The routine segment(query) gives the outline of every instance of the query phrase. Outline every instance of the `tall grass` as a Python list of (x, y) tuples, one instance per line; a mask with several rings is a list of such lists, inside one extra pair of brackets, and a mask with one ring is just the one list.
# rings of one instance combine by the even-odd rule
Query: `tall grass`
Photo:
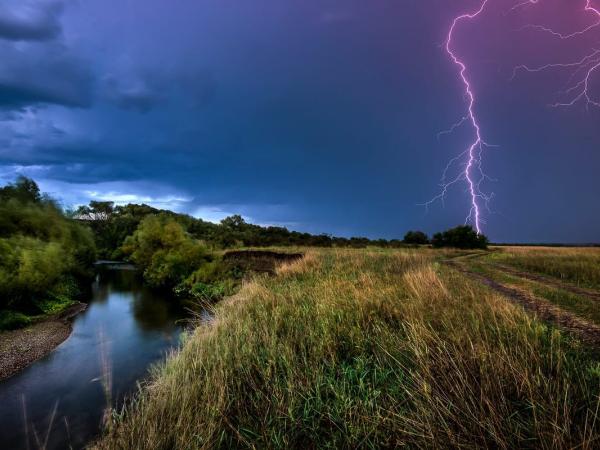
[(600, 433), (597, 420), (600, 366), (579, 344), (533, 319), (501, 297), (434, 263), (431, 252), (415, 251), (325, 250), (308, 252), (304, 260), (282, 267), (275, 278), (260, 277), (244, 285), (239, 294), (217, 306), (215, 320), (208, 326), (198, 327), (187, 339), (180, 351), (154, 372), (153, 378), (123, 412), (113, 414), (112, 422), (94, 448), (179, 449), (204, 448), (376, 448), (406, 445), (417, 448), (446, 447), (541, 448), (596, 447)]
[(525, 271), (529, 271), (551, 276), (585, 287), (600, 289), (600, 248), (588, 248), (516, 247), (504, 247), (502, 251), (494, 254), (493, 259)]

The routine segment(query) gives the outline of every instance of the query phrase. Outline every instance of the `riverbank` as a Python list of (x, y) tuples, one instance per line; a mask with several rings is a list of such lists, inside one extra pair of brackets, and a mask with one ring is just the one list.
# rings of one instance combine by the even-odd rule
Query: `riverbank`
[[(69, 337), (51, 352), (25, 369), (0, 383), (0, 449), (29, 450), (43, 448), (47, 450), (82, 449), (98, 436), (107, 405), (119, 406), (124, 399), (136, 391), (137, 383), (143, 383), (151, 366), (180, 345), (180, 338), (189, 317), (187, 310), (172, 299), (146, 287), (137, 272), (119, 269), (115, 270), (100, 270), (85, 296), (86, 310), (74, 317)], [(111, 386), (110, 395), (106, 388)]]
[(83, 303), (76, 303), (59, 313), (44, 319), (27, 327), (14, 330), (0, 332), (0, 381), (10, 377), (49, 353), (68, 338), (72, 330), (72, 321), (75, 316), (85, 310), (87, 305)]
[(274, 277), (258, 276), (244, 283), (239, 293), (215, 306), (215, 319), (208, 325), (197, 326), (179, 351), (153, 372), (153, 378), (123, 412), (114, 410), (103, 437), (92, 447), (98, 449), (213, 448), (385, 448), (398, 447), (433, 448), (444, 442), (451, 448), (592, 448), (600, 438), (600, 422), (596, 420), (600, 363), (579, 341), (530, 315), (508, 299), (438, 261), (460, 253), (452, 251), (412, 250), (315, 250), (306, 250), (306, 257), (278, 268)]

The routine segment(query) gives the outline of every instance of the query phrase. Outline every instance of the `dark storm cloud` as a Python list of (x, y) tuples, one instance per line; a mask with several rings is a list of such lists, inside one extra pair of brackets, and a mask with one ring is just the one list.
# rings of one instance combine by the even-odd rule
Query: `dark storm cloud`
[(134, 110), (142, 113), (146, 113), (156, 106), (157, 106), (165, 99), (161, 95), (151, 90), (144, 86), (135, 87), (127, 89), (118, 88), (117, 86), (111, 85), (106, 95), (106, 99), (118, 106), (120, 108), (127, 110)]
[(44, 41), (53, 39), (60, 35), (61, 31), (60, 16), (63, 10), (63, 2), (51, 1), (4, 0), (0, 6), (0, 38), (9, 40), (20, 41)]
[(149, 111), (161, 101), (161, 97), (150, 91), (142, 89), (138, 90), (120, 91), (114, 95), (113, 99), (118, 106), (127, 110), (136, 110), (143, 113)]
[(92, 88), (93, 78), (86, 64), (80, 59), (74, 56), (60, 44), (47, 44), (42, 47), (26, 45), (21, 47), (16, 47), (9, 44), (0, 44), (0, 56), (2, 60), (0, 67), (0, 108), (10, 108), (41, 104), (56, 104), (68, 106), (82, 107), (89, 106), (92, 98)]
[(204, 107), (214, 100), (217, 89), (217, 82), (210, 70), (189, 64), (185, 64), (168, 68), (129, 67), (121, 68), (107, 74), (100, 80), (99, 97), (120, 109), (146, 113), (157, 107), (167, 107), (170, 100), (174, 102), (179, 110), (186, 108), (195, 109)]
[[(447, 128), (464, 114), (464, 100), (456, 71), (440, 47), (452, 15), (472, 6), (472, 2), (439, 0), (365, 2), (361, 0), (224, 2), (217, 0), (146, 1), (90, 0), (69, 3), (37, 24), (56, 22), (63, 31), (45, 40), (0, 43), (0, 174), (29, 173), (68, 201), (84, 202), (92, 198), (159, 199), (187, 212), (210, 211), (241, 213), (263, 223), (290, 223), (301, 230), (398, 238), (409, 228), (422, 228), (429, 232), (463, 222), (468, 207), (463, 185), (452, 191), (443, 208), (436, 205), (427, 213), (419, 204), (436, 194), (439, 177), (447, 161), (461, 151), (471, 135), (466, 128), (436, 140), (437, 132)], [(486, 231), (494, 238), (505, 240), (591, 240), (599, 238), (600, 212), (590, 207), (600, 186), (593, 172), (600, 162), (596, 147), (599, 138), (593, 112), (547, 110), (548, 96), (531, 97), (538, 86), (530, 81), (507, 83), (510, 67), (524, 61), (510, 59), (520, 42), (505, 39), (519, 27), (495, 23), (506, 0), (480, 22), (460, 29), (457, 43), (469, 67), (478, 99), (477, 108), (487, 140), (503, 147), (485, 152), (488, 173), (500, 181), (492, 186), (497, 200), (491, 207), (503, 214), (487, 215)], [(552, 219), (555, 205), (561, 208), (560, 217)]]
[(0, 66), (0, 109), (10, 109), (49, 104), (53, 104), (74, 107), (88, 107), (91, 101), (93, 77), (88, 65), (63, 42), (58, 39), (62, 31), (60, 19), (64, 9), (64, 2), (51, 0), (6, 0), (0, 6), (0, 58), (2, 62)]

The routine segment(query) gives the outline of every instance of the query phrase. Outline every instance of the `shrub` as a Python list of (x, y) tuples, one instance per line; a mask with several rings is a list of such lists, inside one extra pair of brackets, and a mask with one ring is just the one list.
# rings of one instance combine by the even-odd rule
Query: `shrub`
[(222, 298), (226, 295), (227, 288), (223, 282), (209, 284), (201, 282), (196, 282), (188, 292), (194, 298), (203, 301), (213, 302)]
[(20, 328), (28, 325), (33, 321), (30, 317), (22, 313), (9, 310), (0, 310), (0, 330), (10, 330)]

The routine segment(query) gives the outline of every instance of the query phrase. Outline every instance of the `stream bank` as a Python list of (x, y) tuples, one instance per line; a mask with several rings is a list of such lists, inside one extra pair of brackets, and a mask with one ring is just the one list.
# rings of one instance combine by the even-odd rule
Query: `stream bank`
[(0, 381), (10, 377), (19, 372), (34, 362), (48, 354), (69, 337), (72, 331), (72, 323), (75, 316), (87, 308), (86, 303), (76, 303), (60, 313), (56, 314), (24, 328), (0, 332)]

